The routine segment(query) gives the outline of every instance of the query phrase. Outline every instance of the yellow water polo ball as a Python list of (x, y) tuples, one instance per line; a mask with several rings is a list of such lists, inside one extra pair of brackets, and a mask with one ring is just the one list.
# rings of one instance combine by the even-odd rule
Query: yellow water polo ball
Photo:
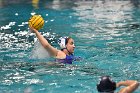
[(29, 20), (28, 22), (29, 26), (29, 27), (33, 27), (35, 29), (39, 30), (44, 26), (44, 22), (45, 22), (43, 18), (42, 19), (41, 15), (33, 15)]

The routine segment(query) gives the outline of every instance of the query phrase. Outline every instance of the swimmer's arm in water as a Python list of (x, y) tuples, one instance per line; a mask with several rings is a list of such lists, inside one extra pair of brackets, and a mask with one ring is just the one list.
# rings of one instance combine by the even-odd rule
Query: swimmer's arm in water
[(31, 27), (30, 28), (32, 32), (34, 32), (42, 45), (50, 54), (52, 56), (56, 57), (58, 52), (58, 50), (49, 44), (47, 40), (39, 33), (41, 32), (37, 32), (39, 31)]
[(138, 88), (139, 84), (137, 81), (131, 80), (126, 80), (128, 81), (124, 81), (118, 82), (116, 86), (118, 87), (122, 86), (126, 86), (126, 87), (121, 89), (118, 93), (131, 93)]

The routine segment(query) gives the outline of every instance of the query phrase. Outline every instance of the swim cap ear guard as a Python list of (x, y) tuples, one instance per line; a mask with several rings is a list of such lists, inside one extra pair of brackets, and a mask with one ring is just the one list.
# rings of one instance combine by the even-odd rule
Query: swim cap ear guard
[(58, 44), (59, 44), (61, 49), (67, 48), (66, 47), (66, 39), (69, 37), (60, 37), (58, 40)]
[(110, 77), (108, 76), (105, 76), (101, 77), (101, 80), (99, 84), (97, 84), (97, 88), (98, 92), (111, 92), (115, 90), (116, 90), (116, 83), (112, 81)]

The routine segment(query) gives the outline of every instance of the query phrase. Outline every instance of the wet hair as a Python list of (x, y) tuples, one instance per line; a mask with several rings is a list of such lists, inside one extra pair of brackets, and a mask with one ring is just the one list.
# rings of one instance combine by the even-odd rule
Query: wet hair
[(101, 77), (101, 80), (99, 84), (97, 84), (97, 90), (100, 92), (113, 93), (114, 90), (116, 90), (116, 83), (112, 81), (110, 77), (108, 76), (105, 76)]
[(70, 38), (71, 40), (71, 37), (66, 37), (68, 38), (64, 38), (66, 39), (65, 44), (65, 46), (68, 42)]

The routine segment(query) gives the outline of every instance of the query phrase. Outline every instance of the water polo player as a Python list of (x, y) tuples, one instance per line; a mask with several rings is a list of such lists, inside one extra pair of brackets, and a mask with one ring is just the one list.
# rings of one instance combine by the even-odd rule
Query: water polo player
[(56, 58), (56, 61), (69, 64), (72, 64), (72, 61), (77, 60), (81, 59), (79, 58), (81, 57), (74, 57), (73, 52), (74, 54), (75, 45), (74, 44), (74, 40), (72, 38), (68, 37), (60, 38), (58, 41), (59, 46), (60, 44), (61, 50), (59, 50), (50, 45), (46, 39), (40, 34), (41, 33), (37, 31), (39, 30), (37, 30), (32, 27), (29, 28), (33, 31), (31, 32), (34, 32), (42, 45), (49, 53), (50, 55)]
[[(139, 84), (137, 81), (133, 80), (131, 80), (121, 81), (117, 83), (111, 80), (112, 79), (108, 76), (105, 76), (101, 77), (101, 79), (98, 85), (97, 84), (97, 89), (99, 93), (132, 93), (138, 88)], [(115, 91), (117, 87), (121, 87), (122, 86), (126, 86), (119, 91), (120, 92), (115, 92)]]

